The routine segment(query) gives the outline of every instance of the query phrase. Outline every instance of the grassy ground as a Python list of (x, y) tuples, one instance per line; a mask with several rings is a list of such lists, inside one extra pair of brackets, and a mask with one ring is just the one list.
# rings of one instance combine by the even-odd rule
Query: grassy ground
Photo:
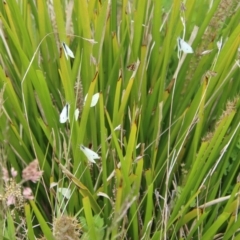
[(239, 239), (239, 159), (240, 155), (239, 90), (240, 45), (239, 4), (237, 0), (216, 0), (163, 1), (159, 0), (123, 1), (34, 0), (16, 1), (0, 2), (0, 63), (0, 118), (1, 186), (0, 190), (2, 234), (2, 239), (100, 239), (203, 239)]

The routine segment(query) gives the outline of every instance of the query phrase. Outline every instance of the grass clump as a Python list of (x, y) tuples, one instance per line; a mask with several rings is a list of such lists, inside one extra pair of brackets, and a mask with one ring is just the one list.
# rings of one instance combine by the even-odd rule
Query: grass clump
[[(238, 0), (200, 1), (154, 1), (150, 0), (136, 1), (88, 1), (66, 0), (30, 1), (4, 1), (0, 2), (1, 36), (0, 96), (1, 188), (1, 221), (4, 239), (167, 239), (237, 239), (239, 235), (239, 164), (240, 144), (239, 101), (240, 33), (239, 18), (240, 10)], [(17, 189), (22, 198), (20, 209), (14, 193)], [(3, 182), (11, 178), (15, 185)], [(7, 191), (10, 184), (14, 191)]]

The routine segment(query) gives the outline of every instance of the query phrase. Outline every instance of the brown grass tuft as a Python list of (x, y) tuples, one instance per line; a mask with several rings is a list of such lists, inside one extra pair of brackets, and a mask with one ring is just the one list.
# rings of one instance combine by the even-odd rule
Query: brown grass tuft
[(53, 224), (53, 234), (55, 238), (55, 240), (67, 240), (71, 239), (72, 240), (76, 240), (80, 239), (80, 226), (76, 218), (75, 217), (65, 216), (64, 215), (54, 219)]

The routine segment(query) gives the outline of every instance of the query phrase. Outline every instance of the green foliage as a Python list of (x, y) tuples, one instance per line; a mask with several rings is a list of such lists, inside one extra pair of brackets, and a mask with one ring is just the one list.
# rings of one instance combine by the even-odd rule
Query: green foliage
[[(81, 239), (209, 239), (220, 237), (230, 239), (239, 237), (239, 197), (240, 101), (239, 97), (240, 85), (239, 77), (240, 69), (240, 27), (239, 22), (240, 8), (237, 0), (198, 1), (187, 0), (185, 4), (179, 0), (103, 1), (56, 0), (38, 1), (4, 1), (0, 3), (1, 34), (0, 47), (1, 52), (0, 81), (0, 121), (1, 167), (13, 167), (19, 172), (34, 159), (38, 159), (41, 168), (44, 172), (43, 177), (37, 186), (30, 184), (35, 197), (18, 214), (18, 219), (11, 213), (15, 206), (9, 206), (3, 214), (3, 238), (8, 239), (22, 239), (28, 228), (28, 238), (51, 239), (55, 238), (52, 223), (61, 216), (76, 216), (78, 223), (71, 217), (76, 238), (81, 234)], [(177, 40), (179, 36), (192, 46), (194, 54), (179, 53)], [(102, 157), (93, 164), (80, 148), (81, 143)], [(70, 104), (69, 121), (60, 124), (59, 117), (66, 103)], [(65, 56), (62, 41), (74, 52), (74, 58)], [(91, 98), (96, 93), (100, 93), (98, 103), (91, 107)], [(79, 120), (75, 120), (75, 108), (80, 110)], [(6, 199), (1, 197), (1, 204), (6, 205)], [(67, 233), (69, 229), (61, 229)]]
[[(93, 219), (95, 231), (97, 232), (97, 237), (94, 239), (100, 239), (98, 240), (104, 239), (104, 227), (103, 229), (104, 222), (102, 218), (98, 215), (95, 215)], [(85, 218), (84, 217), (80, 217), (80, 223), (82, 227), (82, 231), (84, 232), (81, 238), (86, 240), (92, 238), (89, 238), (91, 230), (88, 226)]]

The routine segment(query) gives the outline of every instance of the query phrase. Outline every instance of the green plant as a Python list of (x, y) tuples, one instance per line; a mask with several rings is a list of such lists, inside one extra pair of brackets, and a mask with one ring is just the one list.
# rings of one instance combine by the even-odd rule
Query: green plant
[[(1, 166), (15, 169), (19, 172), (34, 159), (38, 159), (41, 168), (44, 172), (41, 183), (36, 186), (30, 185), (35, 196), (24, 208), (26, 225), (22, 225), (19, 219), (15, 220), (8, 209), (3, 214), (3, 238), (17, 240), (19, 232), (27, 231), (28, 239), (52, 239), (57, 236), (51, 225), (57, 219), (64, 217), (63, 225), (70, 218), (76, 233), (75, 238), (91, 239), (211, 239), (219, 237), (230, 239), (238, 236), (239, 178), (238, 144), (239, 138), (239, 58), (240, 32), (239, 17), (240, 11), (238, 1), (234, 0), (201, 1), (188, 0), (185, 4), (177, 0), (169, 1), (142, 0), (138, 1), (96, 1), (60, 0), (29, 1), (4, 1), (0, 3), (1, 34), (0, 99), (0, 118)], [(194, 54), (185, 54), (176, 40), (179, 36), (192, 46)], [(99, 94), (99, 101), (91, 108), (91, 100), (95, 92)], [(74, 57), (66, 53), (66, 45), (73, 52)], [(79, 109), (79, 120), (75, 120), (75, 108)], [(64, 121), (60, 124), (59, 117), (63, 109)], [(94, 158), (83, 152), (84, 147)]]

